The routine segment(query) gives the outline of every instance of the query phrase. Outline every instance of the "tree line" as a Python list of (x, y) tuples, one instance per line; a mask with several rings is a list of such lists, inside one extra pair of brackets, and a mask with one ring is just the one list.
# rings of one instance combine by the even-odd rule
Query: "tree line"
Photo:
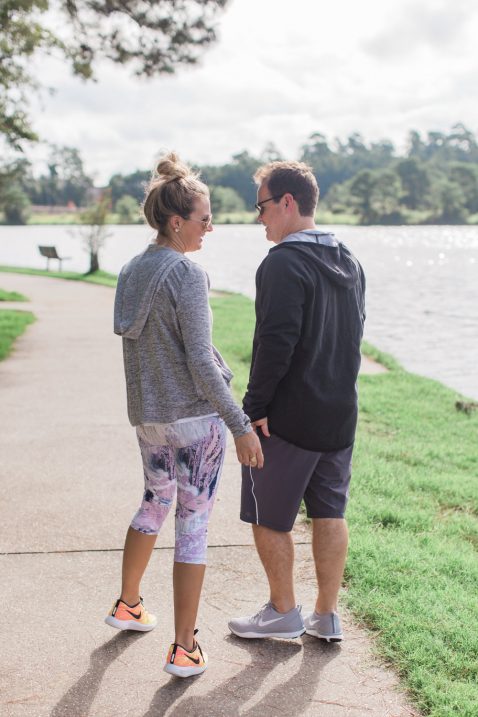
[[(354, 133), (344, 141), (337, 139), (330, 143), (322, 133), (313, 133), (302, 147), (298, 159), (311, 165), (320, 186), (321, 208), (336, 216), (338, 221), (345, 215), (353, 216), (361, 224), (435, 223), (462, 223), (478, 221), (478, 144), (475, 135), (462, 124), (456, 124), (449, 133), (429, 132), (424, 136), (414, 130), (409, 133), (405, 153), (398, 155), (392, 142), (384, 140), (367, 144), (360, 134)], [(93, 180), (85, 172), (80, 154), (76, 148), (52, 146), (46, 170), (38, 176), (33, 175), (31, 165), (24, 156), (0, 171), (0, 202), (9, 223), (20, 223), (27, 220), (29, 204), (52, 206), (70, 204), (80, 208), (92, 204), (99, 192), (93, 188)], [(251, 177), (262, 163), (283, 159), (279, 150), (270, 142), (258, 157), (245, 151), (236, 154), (226, 164), (197, 166), (202, 176), (211, 188), (211, 202), (214, 215), (252, 212), (257, 190)], [(116, 212), (119, 221), (129, 222), (140, 221), (139, 209), (150, 174), (150, 170), (137, 170), (128, 174), (114, 174), (103, 192), (109, 196), (111, 211)]]
[[(475, 135), (460, 122), (447, 133), (431, 131), (424, 136), (414, 130), (408, 133), (405, 153), (398, 155), (394, 144), (387, 139), (367, 144), (359, 133), (353, 133), (344, 141), (337, 139), (330, 143), (322, 133), (313, 133), (302, 147), (298, 158), (311, 166), (319, 184), (322, 208), (339, 217), (345, 214), (352, 215), (362, 224), (441, 223), (464, 223), (478, 220), (478, 144)], [(250, 178), (259, 165), (265, 162), (283, 159), (274, 144), (269, 144), (258, 159), (245, 152), (235, 155), (231, 163), (220, 166), (205, 166), (200, 168), (205, 179), (213, 187), (212, 196), (216, 187), (224, 187), (234, 191), (247, 208), (253, 207), (256, 189)]]
[(475, 135), (461, 123), (454, 126), (449, 133), (429, 132), (424, 138), (416, 131), (409, 132), (406, 153), (397, 157), (393, 144), (387, 141), (366, 146), (359, 135), (352, 135), (346, 145), (339, 143), (333, 150), (322, 135), (312, 136), (304, 149), (303, 158), (311, 164), (318, 176), (323, 175), (322, 194), (329, 209), (334, 213), (352, 211), (363, 224), (430, 223), (457, 224), (478, 220), (478, 189), (478, 145)]

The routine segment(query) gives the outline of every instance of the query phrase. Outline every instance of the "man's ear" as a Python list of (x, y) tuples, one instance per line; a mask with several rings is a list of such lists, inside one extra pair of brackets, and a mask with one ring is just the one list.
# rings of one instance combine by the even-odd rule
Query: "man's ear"
[(293, 199), (293, 195), (289, 193), (287, 193), (283, 196), (285, 196), (285, 208), (288, 208), (289, 205)]

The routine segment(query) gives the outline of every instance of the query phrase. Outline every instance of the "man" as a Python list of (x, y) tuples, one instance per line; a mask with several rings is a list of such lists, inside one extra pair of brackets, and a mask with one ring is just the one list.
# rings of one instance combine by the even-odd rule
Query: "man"
[[(315, 178), (308, 166), (297, 162), (273, 162), (260, 168), (254, 176), (258, 189), (256, 206), (268, 240), (275, 244), (258, 269), (256, 277), (256, 320), (250, 378), (242, 406), (260, 435), (264, 456), (264, 468), (242, 467), (241, 519), (252, 524), (256, 547), (268, 578), (271, 598), (256, 615), (232, 619), (228, 624), (232, 633), (245, 638), (272, 637), (296, 638), (305, 632), (328, 641), (341, 641), (343, 636), (337, 606), (348, 544), (348, 531), (344, 516), (351, 473), (351, 461), (357, 418), (357, 398), (356, 381), (360, 364), (360, 345), (363, 331), (365, 278), (361, 266), (348, 249), (331, 234), (317, 230), (314, 219), (319, 191)], [(303, 619), (295, 598), (293, 579), (294, 548), (291, 532), (302, 498), (312, 522), (312, 545), (318, 584), (318, 595), (314, 611)]]

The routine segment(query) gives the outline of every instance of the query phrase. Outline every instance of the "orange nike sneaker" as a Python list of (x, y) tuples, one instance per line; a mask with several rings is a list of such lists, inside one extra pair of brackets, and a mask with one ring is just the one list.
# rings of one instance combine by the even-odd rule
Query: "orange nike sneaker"
[(140, 602), (133, 606), (129, 605), (120, 599), (115, 602), (109, 614), (105, 619), (105, 623), (119, 630), (132, 630), (145, 632), (153, 630), (157, 623), (156, 617), (148, 612), (144, 606), (142, 597)]
[[(180, 645), (176, 643), (171, 644), (168, 653), (165, 666), (164, 671), (175, 676), (183, 678), (201, 674), (206, 670), (208, 659), (207, 654), (203, 652), (198, 643), (194, 640), (194, 646), (192, 651), (188, 651)], [(198, 633), (196, 629), (194, 634)]]

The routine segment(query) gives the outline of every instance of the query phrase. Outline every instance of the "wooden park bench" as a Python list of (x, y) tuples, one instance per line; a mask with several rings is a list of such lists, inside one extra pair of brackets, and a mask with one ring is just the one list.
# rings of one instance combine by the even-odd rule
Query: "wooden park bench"
[(41, 255), (47, 258), (47, 272), (49, 269), (49, 265), (50, 259), (55, 259), (59, 261), (59, 271), (62, 271), (62, 261), (70, 259), (72, 257), (60, 257), (58, 254), (55, 246), (38, 246)]

